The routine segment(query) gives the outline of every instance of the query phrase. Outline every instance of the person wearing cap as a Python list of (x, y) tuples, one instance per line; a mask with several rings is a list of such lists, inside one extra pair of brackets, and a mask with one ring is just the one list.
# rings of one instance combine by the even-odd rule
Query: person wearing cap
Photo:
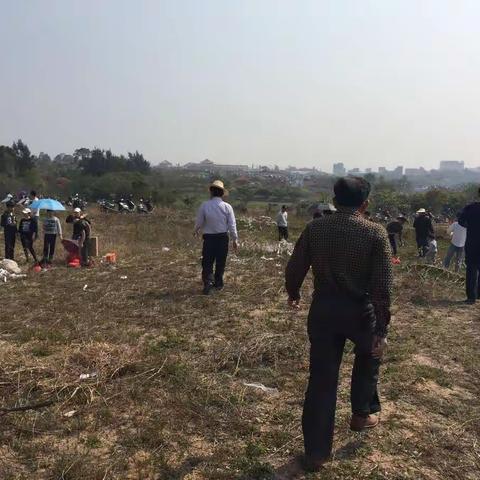
[(285, 282), (289, 304), (295, 308), (299, 308), (300, 290), (306, 276), (311, 267), (314, 279), (314, 292), (307, 322), (307, 327), (310, 344), (310, 374), (305, 398), (302, 421), (305, 453), (305, 466), (307, 470), (318, 471), (331, 456), (333, 440), (339, 372), (346, 340), (350, 339), (355, 345), (355, 357), (351, 381), (351, 403), (352, 413), (350, 428), (354, 431), (361, 431), (373, 428), (380, 422), (376, 414), (381, 410), (377, 387), (380, 364), (386, 345), (386, 339), (390, 317), (390, 307), (393, 285), (393, 276), (390, 246), (385, 228), (364, 218), (363, 214), (367, 208), (371, 185), (362, 177), (346, 177), (338, 179), (334, 186), (336, 213), (313, 221), (308, 224), (297, 242), (285, 272)]
[(276, 222), (278, 230), (278, 240), (280, 241), (283, 239), (288, 240), (288, 213), (286, 205), (282, 205), (281, 209), (278, 213), (277, 215)]
[(51, 266), (55, 251), (57, 237), (59, 237), (62, 241), (63, 237), (62, 227), (59, 219), (54, 214), (53, 210), (47, 210), (47, 216), (43, 222), (44, 242), (42, 265), (47, 266)]
[(13, 201), (9, 200), (6, 204), (6, 211), (2, 214), (0, 222), (1, 228), (2, 226), (4, 230), (5, 252), (5, 258), (7, 259), (14, 260), (14, 253), (16, 240), (17, 230), (17, 222), (14, 210), (15, 204)]
[(24, 216), (20, 221), (19, 226), (19, 232), (20, 238), (25, 255), (26, 260), (27, 264), (29, 260), (29, 253), (31, 254), (34, 261), (37, 265), (38, 261), (34, 247), (34, 242), (38, 236), (38, 226), (37, 222), (33, 216), (31, 209), (25, 208), (22, 212)]
[(81, 208), (74, 208), (72, 220), (73, 224), (73, 232), (72, 239), (78, 242), (79, 249), (81, 258), (81, 262), (82, 266), (89, 266), (89, 252), (88, 248), (91, 230), (90, 223), (83, 214)]
[(206, 296), (211, 292), (212, 288), (222, 289), (224, 285), (223, 279), (229, 247), (229, 234), (233, 243), (233, 247), (235, 251), (238, 249), (238, 236), (235, 215), (232, 206), (224, 201), (223, 197), (227, 194), (223, 182), (219, 180), (215, 180), (209, 187), (211, 198), (201, 205), (197, 213), (195, 227), (195, 235), (203, 232), (202, 268), (203, 292)]
[(429, 250), (429, 246), (435, 238), (435, 234), (433, 226), (431, 217), (427, 213), (427, 212), (423, 207), (416, 212), (417, 215), (414, 221), (413, 226), (415, 230), (417, 246), (420, 257), (425, 257)]
[(404, 225), (407, 220), (403, 215), (399, 215), (396, 219), (388, 223), (386, 227), (390, 243), (392, 250), (393, 257), (397, 257), (398, 252), (397, 237), (402, 246), (403, 240), (402, 238)]

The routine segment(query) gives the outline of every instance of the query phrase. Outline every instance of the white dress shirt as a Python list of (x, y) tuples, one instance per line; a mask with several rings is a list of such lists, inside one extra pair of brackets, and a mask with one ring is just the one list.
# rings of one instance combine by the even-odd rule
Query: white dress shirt
[(202, 230), (203, 234), (210, 234), (229, 233), (234, 241), (238, 239), (238, 235), (236, 225), (236, 221), (233, 209), (231, 205), (225, 202), (219, 197), (214, 197), (203, 203), (200, 207), (197, 214), (195, 228)]
[(465, 246), (467, 234), (467, 229), (461, 226), (458, 222), (454, 222), (449, 226), (448, 231), (452, 235), (451, 242), (454, 246), (462, 248)]

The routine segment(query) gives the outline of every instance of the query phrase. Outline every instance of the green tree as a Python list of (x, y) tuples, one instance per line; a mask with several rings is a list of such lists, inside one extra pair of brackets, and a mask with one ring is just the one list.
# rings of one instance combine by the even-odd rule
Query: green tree
[(15, 171), (17, 175), (23, 175), (35, 167), (34, 160), (28, 147), (20, 138), (18, 141), (13, 143), (12, 150), (14, 151), (16, 160), (15, 165)]

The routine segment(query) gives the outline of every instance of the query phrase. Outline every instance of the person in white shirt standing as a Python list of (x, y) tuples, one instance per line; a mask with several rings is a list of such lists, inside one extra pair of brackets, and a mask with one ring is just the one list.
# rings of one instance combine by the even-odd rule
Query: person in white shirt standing
[(195, 234), (203, 232), (202, 269), (202, 278), (204, 285), (203, 294), (208, 295), (214, 287), (220, 291), (224, 285), (223, 277), (225, 269), (229, 246), (229, 234), (232, 240), (234, 250), (238, 250), (238, 236), (235, 215), (232, 206), (224, 201), (223, 197), (227, 194), (223, 182), (219, 180), (215, 180), (210, 186), (211, 199), (203, 203), (200, 207), (197, 214), (195, 228)]
[[(462, 263), (464, 256), (464, 249), (466, 241), (467, 233), (467, 229), (463, 227), (456, 220), (448, 227), (448, 232), (451, 236), (451, 243), (447, 252), (446, 256), (444, 260), (444, 267), (448, 269), (453, 258), (455, 255), (455, 271), (458, 272)], [(459, 215), (457, 214), (457, 220)]]
[(288, 240), (288, 215), (287, 208), (284, 204), (281, 208), (281, 209), (277, 215), (276, 222), (278, 228), (278, 232), (279, 240), (280, 241), (283, 239)]

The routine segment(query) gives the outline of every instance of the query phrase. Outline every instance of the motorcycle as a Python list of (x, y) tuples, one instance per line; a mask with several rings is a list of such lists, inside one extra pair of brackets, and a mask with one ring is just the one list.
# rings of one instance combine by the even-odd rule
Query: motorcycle
[(86, 209), (87, 205), (87, 202), (79, 196), (79, 194), (78, 193), (73, 196), (69, 197), (66, 203), (67, 206), (74, 208), (79, 208), (82, 210)]
[(117, 213), (118, 211), (116, 203), (109, 200), (103, 199), (97, 201), (98, 206), (99, 204), (100, 209), (106, 212), (112, 212)]
[(140, 213), (144, 214), (148, 214), (152, 212), (154, 207), (153, 206), (150, 200), (141, 198), (137, 207), (137, 212)]
[(121, 199), (117, 201), (118, 212), (123, 213), (130, 213), (135, 212), (136, 208), (136, 206), (134, 202), (130, 199), (124, 200), (126, 199), (121, 198)]

